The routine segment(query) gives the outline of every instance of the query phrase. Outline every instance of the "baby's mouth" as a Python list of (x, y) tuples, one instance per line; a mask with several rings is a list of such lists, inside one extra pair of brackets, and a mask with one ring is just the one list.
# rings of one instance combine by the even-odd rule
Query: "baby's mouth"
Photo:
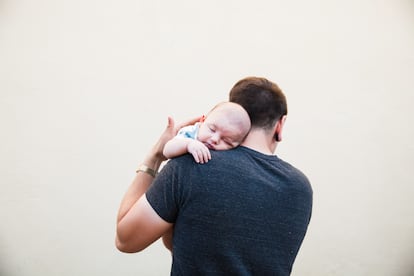
[(205, 146), (210, 149), (213, 150), (215, 149), (214, 146), (208, 143), (205, 143)]

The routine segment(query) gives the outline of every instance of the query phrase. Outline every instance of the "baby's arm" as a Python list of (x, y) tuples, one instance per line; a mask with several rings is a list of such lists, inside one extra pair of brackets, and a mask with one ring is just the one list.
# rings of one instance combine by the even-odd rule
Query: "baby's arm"
[(164, 156), (169, 159), (182, 155), (188, 152), (188, 153), (192, 154), (194, 158), (197, 163), (204, 163), (208, 162), (211, 158), (210, 152), (208, 148), (204, 144), (197, 140), (190, 138), (179, 137), (175, 137), (166, 143), (163, 152)]

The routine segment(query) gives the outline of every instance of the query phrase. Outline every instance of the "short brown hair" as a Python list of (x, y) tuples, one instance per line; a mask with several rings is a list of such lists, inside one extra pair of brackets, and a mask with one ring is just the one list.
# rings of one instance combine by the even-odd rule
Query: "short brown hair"
[(247, 77), (240, 80), (234, 85), (229, 94), (229, 100), (239, 104), (244, 107), (250, 117), (252, 127), (256, 127), (268, 129), (274, 125), (276, 121), (280, 119), (282, 116), (287, 115), (287, 106), (286, 97), (278, 85), (262, 77)]

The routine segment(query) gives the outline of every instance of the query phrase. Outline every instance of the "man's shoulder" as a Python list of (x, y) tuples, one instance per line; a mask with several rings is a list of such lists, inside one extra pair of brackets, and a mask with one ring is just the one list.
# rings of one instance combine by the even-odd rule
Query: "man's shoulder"
[(225, 150), (210, 150), (211, 155), (211, 159), (209, 162), (213, 161), (214, 160), (230, 160), (236, 158), (242, 158), (242, 157), (246, 152), (241, 148), (243, 147), (239, 146), (234, 148)]
[(170, 166), (181, 166), (185, 164), (191, 164), (195, 163), (195, 162), (191, 154), (186, 153), (186, 154), (181, 155), (168, 160), (168, 161), (165, 166), (169, 165)]
[(285, 172), (286, 172), (290, 182), (296, 184), (295, 186), (301, 189), (301, 190), (305, 190), (309, 192), (311, 194), (313, 193), (310, 181), (309, 179), (303, 171), (295, 166), (286, 161), (279, 159), (283, 165), (284, 167)]

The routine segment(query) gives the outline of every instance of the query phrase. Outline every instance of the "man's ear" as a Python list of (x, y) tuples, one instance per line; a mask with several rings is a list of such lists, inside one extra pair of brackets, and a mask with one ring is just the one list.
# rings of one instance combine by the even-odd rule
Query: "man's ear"
[(283, 129), (287, 116), (285, 115), (283, 115), (276, 124), (275, 128), (275, 132), (274, 137), (277, 142), (283, 141), (282, 140), (282, 133)]

